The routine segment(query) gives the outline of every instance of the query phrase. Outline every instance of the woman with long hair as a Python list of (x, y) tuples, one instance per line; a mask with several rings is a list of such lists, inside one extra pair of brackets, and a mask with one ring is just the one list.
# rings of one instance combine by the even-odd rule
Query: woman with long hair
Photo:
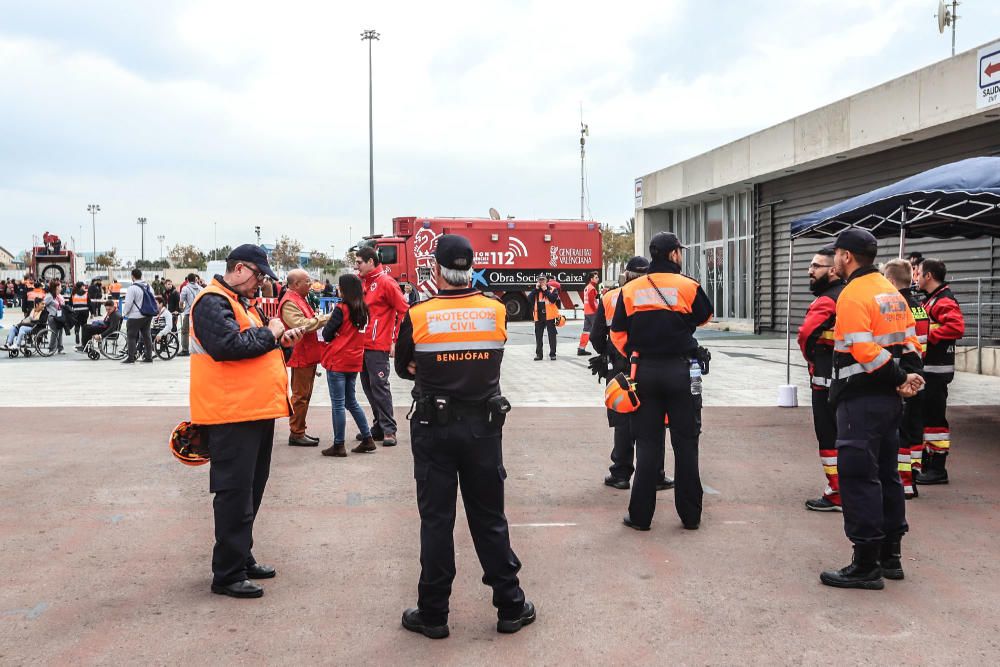
[(45, 308), (48, 312), (47, 324), (49, 331), (49, 350), (64, 355), (63, 342), (63, 310), (65, 303), (60, 293), (60, 281), (54, 278), (48, 285), (44, 299)]
[(334, 308), (322, 332), (322, 339), (329, 342), (324, 349), (320, 364), (327, 370), (327, 382), (331, 398), (334, 433), (333, 445), (321, 451), (324, 456), (346, 457), (346, 412), (350, 412), (360, 432), (362, 441), (351, 451), (355, 453), (373, 453), (376, 449), (365, 414), (356, 398), (355, 387), (358, 374), (362, 369), (364, 349), (363, 333), (368, 323), (368, 310), (364, 300), (361, 279), (355, 274), (343, 274), (337, 279), (341, 301)]

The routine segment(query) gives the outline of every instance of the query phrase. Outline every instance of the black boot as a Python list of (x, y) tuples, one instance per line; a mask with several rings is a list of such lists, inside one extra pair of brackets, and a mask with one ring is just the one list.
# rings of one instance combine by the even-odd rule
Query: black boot
[(881, 544), (869, 544), (867, 545), (854, 545), (854, 553), (851, 564), (839, 570), (822, 572), (820, 576), (821, 582), (826, 585), (841, 588), (854, 588), (874, 590), (880, 590), (884, 588), (884, 581), (882, 577), (882, 571), (878, 560)]
[(946, 453), (932, 453), (928, 451), (924, 453), (923, 465), (923, 469), (913, 477), (916, 483), (922, 485), (948, 484), (948, 475), (945, 467), (947, 455)]
[(904, 579), (904, 573), (901, 562), (901, 536), (898, 535), (894, 536), (887, 536), (881, 545), (880, 554), (880, 561), (883, 577), (893, 580), (900, 580)]

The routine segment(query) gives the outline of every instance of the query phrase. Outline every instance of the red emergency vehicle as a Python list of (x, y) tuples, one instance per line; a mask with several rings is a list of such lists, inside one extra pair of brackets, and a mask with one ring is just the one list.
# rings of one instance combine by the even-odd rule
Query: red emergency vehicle
[(73, 284), (76, 279), (77, 260), (74, 252), (63, 247), (61, 239), (56, 235), (46, 231), (43, 237), (43, 244), (34, 246), (31, 253), (30, 262), (30, 272), (45, 284), (54, 279), (58, 279), (63, 283)]
[(511, 319), (530, 319), (531, 315), (526, 296), (543, 273), (560, 283), (562, 304), (566, 308), (582, 305), (587, 273), (602, 270), (602, 237), (600, 224), (592, 221), (497, 219), (473, 218), (427, 218), (410, 216), (393, 218), (393, 236), (366, 237), (359, 245), (374, 247), (396, 281), (412, 283), (418, 291), (427, 296), (437, 293), (433, 278), (433, 256), (438, 237), (444, 234), (459, 234), (469, 239), (475, 251), (472, 285), (503, 300)]

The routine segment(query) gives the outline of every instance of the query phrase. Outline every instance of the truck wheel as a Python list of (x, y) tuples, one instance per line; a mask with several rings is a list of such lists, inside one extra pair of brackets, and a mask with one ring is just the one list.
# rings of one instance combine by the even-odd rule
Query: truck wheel
[(509, 293), (502, 298), (503, 302), (506, 308), (509, 320), (514, 321), (520, 321), (528, 318), (528, 309), (527, 302), (523, 295), (516, 293)]

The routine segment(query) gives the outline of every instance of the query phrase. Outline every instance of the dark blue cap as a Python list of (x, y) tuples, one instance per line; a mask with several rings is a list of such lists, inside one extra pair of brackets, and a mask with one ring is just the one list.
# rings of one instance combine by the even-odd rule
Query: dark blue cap
[(227, 257), (227, 261), (233, 260), (238, 261), (244, 261), (257, 267), (258, 270), (273, 280), (277, 280), (277, 277), (269, 265), (267, 255), (262, 247), (252, 244), (243, 244), (232, 250)]
[(434, 254), (435, 259), (440, 266), (445, 268), (464, 271), (469, 270), (473, 264), (474, 254), (472, 246), (468, 239), (463, 236), (452, 234), (445, 234), (438, 237)]
[(649, 260), (641, 256), (634, 256), (628, 260), (628, 261), (624, 270), (635, 273), (647, 273), (649, 269)]
[(878, 247), (876, 238), (867, 230), (852, 227), (841, 232), (834, 243), (835, 248), (849, 251), (858, 255), (873, 258), (877, 255), (877, 251)]

